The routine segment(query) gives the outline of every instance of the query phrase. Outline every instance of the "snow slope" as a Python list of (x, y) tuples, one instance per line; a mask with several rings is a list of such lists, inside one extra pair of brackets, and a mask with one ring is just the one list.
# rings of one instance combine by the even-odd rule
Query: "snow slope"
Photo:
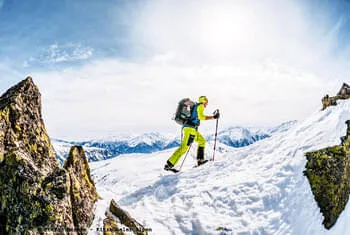
[[(144, 154), (122, 155), (117, 158), (91, 163), (92, 175), (102, 199), (97, 202), (96, 214), (91, 234), (96, 234), (94, 230), (102, 225), (105, 211), (111, 199), (114, 199), (135, 218), (153, 231), (152, 234), (305, 234), (350, 234), (350, 225), (346, 225), (350, 214), (349, 205), (340, 216), (335, 226), (330, 230), (324, 229), (322, 222), (323, 218), (314, 199), (307, 180), (303, 173), (306, 163), (305, 152), (322, 148), (340, 143), (340, 137), (345, 135), (346, 129), (345, 121), (350, 119), (350, 101), (341, 101), (338, 106), (331, 107), (324, 111), (317, 111), (307, 119), (299, 122), (286, 131), (282, 132), (243, 148), (235, 149), (221, 146), (223, 152), (216, 154), (216, 162), (211, 162), (199, 168), (193, 168), (195, 151), (193, 149), (185, 163), (181, 173), (175, 174), (163, 171), (163, 165), (174, 149), (164, 151), (151, 154)], [(210, 146), (206, 149), (208, 157), (212, 154)], [(221, 231), (216, 230), (221, 227)]]

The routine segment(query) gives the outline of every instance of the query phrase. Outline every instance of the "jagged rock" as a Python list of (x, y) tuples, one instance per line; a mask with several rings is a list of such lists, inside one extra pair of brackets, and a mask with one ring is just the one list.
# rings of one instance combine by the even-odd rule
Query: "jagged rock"
[[(0, 215), (0, 234), (51, 234), (55, 232), (57, 234), (76, 234), (74, 231), (75, 227), (71, 199), (71, 179), (75, 176), (70, 176), (66, 170), (60, 166), (55, 154), (43, 122), (41, 114), (41, 96), (38, 89), (33, 82), (32, 78), (29, 77), (10, 89), (0, 97)], [(92, 211), (86, 211), (87, 215)]]
[(125, 211), (113, 200), (111, 200), (110, 207), (109, 209), (111, 213), (117, 217), (123, 225), (127, 226), (134, 234), (143, 235), (147, 235), (147, 229), (145, 229), (142, 225), (129, 215), (129, 213)]
[(106, 217), (103, 222), (103, 235), (116, 235), (116, 234), (120, 235), (124, 235), (126, 233), (122, 232), (122, 229), (120, 229), (116, 221), (113, 216), (113, 215), (110, 211), (106, 211), (105, 216), (106, 214)]
[(73, 213), (74, 224), (79, 227), (79, 231), (88, 229), (92, 222), (94, 217), (93, 210), (94, 204), (98, 198), (98, 195), (93, 181), (91, 178), (89, 165), (83, 149), (81, 146), (73, 146), (70, 151), (69, 156), (66, 161), (64, 167), (68, 172), (70, 176), (71, 186), (71, 198)]
[[(7, 91), (0, 99), (0, 189), (1, 187), (0, 195), (1, 199), (0, 203), (0, 225), (8, 232), (21, 231), (33, 231), (50, 226), (70, 228), (74, 228), (71, 210), (69, 190), (70, 186), (70, 181), (66, 174), (65, 170), (61, 169), (45, 129), (43, 121), (41, 117), (41, 97), (38, 89), (34, 84), (31, 78), (29, 77)], [(54, 193), (50, 192), (55, 189), (60, 191), (59, 197)], [(50, 181), (49, 178), (61, 180)]]
[(350, 87), (348, 84), (344, 83), (343, 84), (341, 88), (335, 97), (331, 97), (328, 95), (324, 96), (322, 99), (322, 106), (323, 104), (322, 110), (325, 110), (327, 107), (332, 106), (336, 106), (337, 104), (337, 100), (342, 99), (349, 99), (350, 97)]
[(316, 151), (306, 153), (307, 160), (306, 169), (304, 172), (308, 179), (315, 199), (324, 217), (323, 225), (328, 229), (329, 229), (335, 224), (340, 214), (344, 209), (348, 200), (350, 192), (350, 121), (347, 121), (347, 135), (341, 138), (342, 141), (341, 145), (326, 148)]
[(338, 95), (349, 95), (350, 93), (350, 87), (347, 83), (343, 83), (342, 87), (341, 88), (337, 94)]
[(6, 152), (22, 149), (28, 150), (35, 166), (44, 174), (46, 174), (59, 166), (59, 163), (56, 157), (49, 138), (45, 129), (41, 114), (41, 96), (38, 89), (34, 84), (31, 78), (29, 77), (24, 80), (7, 91), (5, 94), (0, 97), (0, 156), (4, 156)]
[(336, 100), (338, 100), (334, 97), (329, 97), (327, 94), (326, 96), (322, 98), (322, 110), (325, 110), (327, 107), (332, 106), (336, 106), (337, 104)]

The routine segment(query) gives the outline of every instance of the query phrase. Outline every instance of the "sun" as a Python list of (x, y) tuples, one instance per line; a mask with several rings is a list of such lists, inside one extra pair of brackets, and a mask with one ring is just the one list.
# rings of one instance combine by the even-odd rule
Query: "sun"
[(229, 49), (237, 49), (245, 47), (254, 42), (255, 38), (255, 28), (254, 15), (251, 10), (241, 7), (227, 6), (222, 5), (218, 6), (209, 6), (203, 9), (199, 17), (199, 39), (205, 48), (219, 52), (224, 52)]

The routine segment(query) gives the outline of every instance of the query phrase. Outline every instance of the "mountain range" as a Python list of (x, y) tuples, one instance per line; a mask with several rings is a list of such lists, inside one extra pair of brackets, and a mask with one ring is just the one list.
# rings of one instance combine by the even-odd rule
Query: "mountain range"
[[(122, 135), (108, 138), (84, 141), (70, 141), (58, 139), (52, 139), (52, 143), (58, 158), (62, 162), (67, 158), (70, 148), (75, 145), (83, 146), (87, 157), (90, 162), (112, 158), (122, 154), (141, 153), (151, 153), (168, 149), (178, 146), (180, 142), (180, 137), (175, 137), (155, 132), (136, 135)], [(272, 128), (243, 127), (237, 126), (226, 128), (218, 132), (217, 138), (217, 142), (231, 147), (238, 148), (247, 146), (257, 141), (270, 137), (275, 134), (284, 132), (297, 123), (297, 121), (289, 121)], [(210, 142), (214, 141), (214, 134), (205, 137)]]

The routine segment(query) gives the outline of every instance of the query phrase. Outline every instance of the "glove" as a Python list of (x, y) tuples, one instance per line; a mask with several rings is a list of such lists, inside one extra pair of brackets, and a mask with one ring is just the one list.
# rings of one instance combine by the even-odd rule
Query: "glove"
[(215, 118), (213, 119), (219, 119), (220, 115), (219, 112), (216, 112), (213, 117)]

